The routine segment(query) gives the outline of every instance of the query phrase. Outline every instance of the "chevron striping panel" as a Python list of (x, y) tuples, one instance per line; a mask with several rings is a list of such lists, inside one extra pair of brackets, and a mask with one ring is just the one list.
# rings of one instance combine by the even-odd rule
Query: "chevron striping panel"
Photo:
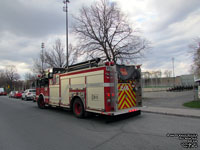
[(136, 98), (135, 93), (132, 89), (132, 87), (130, 83), (119, 83), (118, 86), (118, 109), (123, 109), (130, 108), (136, 106)]

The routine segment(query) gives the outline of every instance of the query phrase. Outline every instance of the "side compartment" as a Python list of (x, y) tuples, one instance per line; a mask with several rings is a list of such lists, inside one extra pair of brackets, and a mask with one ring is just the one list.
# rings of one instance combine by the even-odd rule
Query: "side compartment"
[(51, 85), (49, 88), (50, 94), (50, 96), (49, 99), (50, 97), (49, 102), (50, 104), (59, 106), (59, 85)]
[(49, 104), (59, 106), (60, 97), (59, 94), (59, 82), (60, 82), (59, 78), (59, 74), (55, 74), (53, 77), (53, 80), (50, 81), (49, 90)]
[(98, 110), (98, 111), (101, 110), (101, 111), (105, 109), (104, 98), (104, 72), (103, 70), (101, 71), (96, 72), (96, 74), (92, 75), (88, 75), (86, 79), (87, 87), (86, 94), (87, 92), (87, 109)]
[(61, 83), (60, 82), (61, 88), (61, 101), (60, 105), (63, 106), (69, 106), (70, 105), (69, 94), (69, 78), (67, 77), (61, 77), (60, 81)]
[(80, 72), (76, 72), (68, 74), (65, 74), (60, 77), (60, 95), (61, 99), (60, 102), (60, 106), (65, 107), (72, 107), (73, 105), (74, 100), (78, 97), (81, 99), (85, 109), (85, 111), (97, 112), (101, 112), (105, 110), (104, 91), (105, 84), (104, 81), (104, 73), (105, 67), (100, 67), (102, 68), (97, 68), (85, 70)]
[[(82, 102), (84, 107), (85, 107), (85, 101), (86, 103), (85, 99), (86, 101), (85, 96), (85, 76), (82, 74), (78, 75), (75, 75), (70, 77), (70, 82), (69, 80), (70, 85), (69, 92), (69, 101), (74, 100), (75, 97), (79, 97), (80, 98)], [(71, 103), (70, 101), (69, 103)]]

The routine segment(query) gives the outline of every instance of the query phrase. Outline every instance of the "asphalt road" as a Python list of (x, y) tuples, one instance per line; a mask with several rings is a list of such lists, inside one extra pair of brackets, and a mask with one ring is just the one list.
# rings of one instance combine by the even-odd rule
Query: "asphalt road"
[(181, 117), (162, 115), (157, 114), (143, 113), (139, 116), (132, 117), (121, 121), (106, 124), (104, 119), (100, 117), (92, 117), (85, 119), (79, 119), (74, 117), (72, 113), (64, 110), (56, 109), (48, 109), (42, 110), (36, 107), (36, 103), (29, 101), (23, 101), (15, 99), (10, 99), (6, 97), (0, 97), (0, 150), (80, 150), (86, 150), (90, 149), (97, 150), (147, 150), (158, 150), (160, 149), (165, 150), (169, 149), (170, 150), (185, 149), (180, 146), (181, 141), (176, 138), (168, 137), (165, 135), (168, 133), (194, 133), (200, 135), (200, 119)]
[(170, 92), (162, 91), (160, 92), (143, 92), (143, 106), (160, 107), (176, 108), (180, 108), (191, 109), (187, 107), (185, 107), (183, 105), (183, 103), (188, 102), (194, 100), (194, 95), (193, 91), (174, 92)]

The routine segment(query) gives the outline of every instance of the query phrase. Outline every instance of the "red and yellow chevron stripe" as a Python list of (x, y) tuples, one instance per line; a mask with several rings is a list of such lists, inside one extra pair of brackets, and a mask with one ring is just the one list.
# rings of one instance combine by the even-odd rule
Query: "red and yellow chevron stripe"
[(132, 89), (132, 87), (130, 83), (119, 83), (118, 86), (118, 108), (119, 110), (122, 109), (130, 108), (134, 106), (136, 106), (136, 98), (135, 93)]

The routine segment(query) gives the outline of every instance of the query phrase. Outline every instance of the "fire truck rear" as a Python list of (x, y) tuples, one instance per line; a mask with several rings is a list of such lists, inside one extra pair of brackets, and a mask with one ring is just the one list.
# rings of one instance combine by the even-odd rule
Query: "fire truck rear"
[(53, 68), (49, 69), (42, 74), (37, 80), (36, 95), (36, 100), (39, 108), (44, 108), (48, 106), (68, 108), (72, 110), (76, 117), (84, 117), (85, 113), (89, 112), (107, 115), (114, 116), (127, 113), (140, 113), (139, 107), (137, 107), (142, 105), (141, 88), (140, 82), (141, 78), (140, 72), (140, 66), (133, 66), (117, 65), (111, 62), (102, 63), (100, 59), (95, 59), (88, 61), (69, 66), (68, 68)]

